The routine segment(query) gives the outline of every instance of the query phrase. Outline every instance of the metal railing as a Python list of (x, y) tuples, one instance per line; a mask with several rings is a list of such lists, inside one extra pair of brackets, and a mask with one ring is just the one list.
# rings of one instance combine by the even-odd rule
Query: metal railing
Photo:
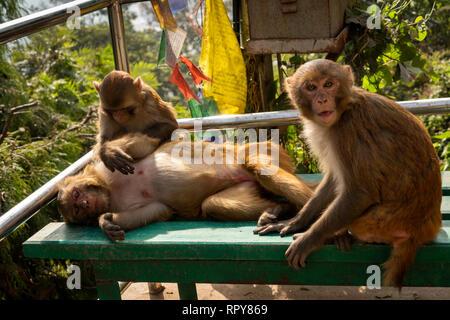
[[(82, 15), (107, 7), (116, 69), (125, 71), (129, 71), (121, 4), (139, 2), (143, 0), (78, 0), (23, 17), (0, 25), (0, 45), (9, 42), (39, 31), (43, 29), (66, 21), (71, 15), (71, 8), (78, 7)], [(56, 195), (57, 191), (55, 187), (58, 182), (82, 169), (88, 162), (92, 155), (92, 150), (85, 155), (18, 204), (0, 217), (0, 241), (35, 214), (41, 208), (50, 202)], [(234, 115), (221, 115), (204, 118), (184, 119), (177, 120), (181, 129), (194, 129), (194, 122), (201, 120), (202, 129), (221, 128), (238, 128), (267, 127), (297, 124), (300, 119), (297, 110), (280, 111)], [(398, 102), (403, 106), (415, 114), (450, 113), (450, 97), (449, 98), (435, 99)]]

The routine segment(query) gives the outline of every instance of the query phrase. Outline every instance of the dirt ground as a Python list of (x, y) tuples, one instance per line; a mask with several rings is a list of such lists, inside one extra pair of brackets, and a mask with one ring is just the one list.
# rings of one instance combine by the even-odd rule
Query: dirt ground
[[(377, 299), (390, 300), (450, 300), (450, 288), (431, 288), (405, 287), (399, 294), (397, 289), (392, 288), (372, 289), (371, 290), (366, 287), (352, 287), (318, 286), (278, 285), (248, 285), (226, 284), (196, 284), (198, 300), (270, 300), (274, 299), (281, 300), (285, 299), (302, 300), (343, 300), (347, 299), (358, 300), (373, 300)], [(122, 300), (157, 300), (175, 300), (179, 299), (177, 284), (173, 283), (163, 283), (165, 290), (157, 295), (149, 295), (148, 283), (133, 283), (122, 292)]]

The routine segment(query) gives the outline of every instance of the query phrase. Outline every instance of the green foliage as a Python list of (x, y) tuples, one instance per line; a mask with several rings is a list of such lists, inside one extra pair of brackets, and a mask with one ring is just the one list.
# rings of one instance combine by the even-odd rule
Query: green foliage
[(352, 11), (348, 10), (346, 21), (351, 27), (351, 39), (339, 61), (349, 64), (353, 67), (357, 81), (364, 89), (374, 92), (385, 94), (384, 88), (398, 81), (412, 82), (418, 74), (423, 72), (430, 77), (434, 76), (433, 71), (428, 67), (426, 58), (418, 49), (416, 44), (426, 38), (428, 30), (426, 24), (432, 12), (427, 13), (425, 17), (415, 15), (410, 9), (420, 5), (408, 0), (383, 2), (380, 14), (380, 28), (368, 29), (367, 25), (369, 17), (368, 12), (373, 13), (371, 9), (376, 5), (368, 6), (372, 1), (359, 1)]
[(301, 126), (290, 125), (286, 129), (286, 131), (281, 140), (283, 146), (294, 161), (297, 165), (297, 173), (316, 173), (320, 172), (317, 161), (311, 157), (307, 144), (300, 138)]
[(22, 6), (23, 0), (0, 0), (0, 23), (2, 23), (10, 20), (16, 18), (18, 18), (22, 9), (21, 4)]
[[(31, 100), (40, 102), (37, 106), (13, 114), (6, 136), (0, 147), (0, 169), (1, 211), (5, 212), (68, 166), (89, 150), (94, 141), (95, 133), (95, 114), (88, 113), (90, 108), (97, 104), (97, 95), (91, 84), (92, 80), (100, 77), (105, 69), (111, 70), (111, 49), (84, 49), (79, 52), (73, 50), (72, 31), (62, 27), (56, 27), (31, 36), (27, 42), (16, 42), (10, 47), (9, 61), (4, 60), (0, 65), (8, 71), (6, 78), (0, 78), (0, 86), (6, 94), (0, 97), (1, 110), (0, 123), (6, 125), (5, 120), (13, 107)], [(21, 243), (50, 221), (56, 221), (60, 219), (53, 205), (45, 208), (0, 243), (0, 267), (8, 279), (0, 284), (0, 298), (30, 298), (39, 299), (77, 296), (88, 297), (91, 291), (71, 292), (66, 289), (65, 261), (39, 261), (22, 258)], [(93, 57), (87, 59), (79, 54)], [(78, 123), (84, 119), (85, 126)]]

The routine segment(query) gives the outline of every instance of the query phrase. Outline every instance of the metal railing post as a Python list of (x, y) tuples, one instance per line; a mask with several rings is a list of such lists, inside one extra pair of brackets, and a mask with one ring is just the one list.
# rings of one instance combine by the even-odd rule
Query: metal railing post
[(127, 51), (124, 24), (122, 10), (121, 5), (117, 0), (108, 7), (108, 14), (112, 44), (115, 64), (115, 68), (122, 71), (129, 72), (129, 67)]

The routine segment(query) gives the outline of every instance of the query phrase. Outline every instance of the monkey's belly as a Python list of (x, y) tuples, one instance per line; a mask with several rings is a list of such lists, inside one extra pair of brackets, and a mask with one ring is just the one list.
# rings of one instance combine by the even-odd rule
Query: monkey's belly
[(139, 163), (135, 166), (135, 170), (134, 174), (125, 175), (116, 170), (114, 173), (110, 171), (100, 162), (96, 167), (98, 171), (107, 182), (111, 193), (111, 210), (113, 211), (120, 212), (126, 210), (135, 209), (146, 205), (156, 200), (157, 198), (157, 192), (153, 187), (151, 180), (151, 172)]

